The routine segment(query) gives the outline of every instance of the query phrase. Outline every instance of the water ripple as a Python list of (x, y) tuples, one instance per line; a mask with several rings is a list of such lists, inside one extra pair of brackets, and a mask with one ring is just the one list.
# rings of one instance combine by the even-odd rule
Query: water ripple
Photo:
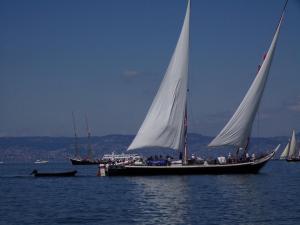
[[(300, 205), (297, 198), (300, 194), (300, 164), (288, 164), (284, 162), (272, 162), (258, 175), (180, 176), (130, 177), (95, 177), (97, 167), (77, 167), (78, 176), (73, 178), (52, 178), (42, 179), (34, 178), (28, 175), (32, 169), (32, 165), (11, 165), (1, 166), (0, 175), (0, 224), (30, 224), (34, 225), (77, 224), (207, 224), (243, 224), (247, 225), (258, 224), (297, 224), (300, 219)], [(57, 165), (56, 168), (67, 169), (69, 165)]]

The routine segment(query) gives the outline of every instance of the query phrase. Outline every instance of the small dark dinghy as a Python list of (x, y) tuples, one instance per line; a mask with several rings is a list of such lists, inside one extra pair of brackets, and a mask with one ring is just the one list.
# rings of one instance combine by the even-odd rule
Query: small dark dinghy
[(38, 172), (36, 169), (32, 171), (31, 175), (34, 175), (36, 177), (65, 177), (76, 176), (74, 175), (78, 172), (76, 170), (64, 172), (56, 172), (50, 173), (52, 172), (46, 172), (44, 173)]

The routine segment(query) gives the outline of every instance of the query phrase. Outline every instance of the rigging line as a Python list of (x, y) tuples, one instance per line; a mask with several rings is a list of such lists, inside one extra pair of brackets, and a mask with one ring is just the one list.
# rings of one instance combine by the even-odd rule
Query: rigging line
[(260, 141), (261, 143), (260, 134), (260, 121), (261, 117), (260, 108), (259, 106), (257, 113), (257, 130), (258, 144), (258, 148), (259, 150), (261, 146), (260, 143), (261, 145)]
[[(190, 58), (190, 51), (192, 43), (191, 44), (191, 39), (190, 34), (188, 37), (188, 77), (189, 79), (187, 81), (187, 104), (186, 113), (188, 113), (187, 120), (187, 122), (189, 126), (187, 129), (189, 129), (191, 131), (192, 124), (194, 124), (193, 117), (193, 113), (191, 101), (191, 94), (190, 87), (191, 81), (193, 77), (191, 74), (191, 61), (189, 60)], [(189, 21), (189, 34), (191, 33), (191, 21)], [(191, 8), (191, 2), (192, 1), (188, 0), (189, 7)], [(190, 10), (190, 15), (188, 16), (191, 16), (191, 12)], [(186, 130), (188, 136), (188, 130), (187, 131)]]
[[(261, 116), (260, 118), (261, 114), (260, 116), (261, 105), (260, 105), (257, 110), (256, 122), (257, 124), (257, 148), (260, 149), (260, 122)], [(268, 53), (264, 53), (263, 58), (261, 65), (258, 65), (258, 69), (257, 73), (258, 75), (260, 68), (261, 70), (261, 66), (264, 62), (265, 58), (267, 54)], [(262, 101), (264, 101), (263, 98)]]
[(86, 130), (87, 130), (88, 140), (88, 158), (92, 159), (93, 157), (93, 151), (91, 145), (91, 132), (89, 126), (87, 114), (85, 114)]
[(78, 143), (78, 137), (76, 124), (74, 111), (72, 111), (73, 126), (74, 132), (74, 137), (75, 141), (74, 145), (75, 149), (75, 157), (79, 157), (80, 155)]
[[(191, 90), (191, 84), (195, 83), (197, 83), (193, 81), (194, 79), (194, 75), (193, 77), (190, 71), (190, 64), (192, 63), (189, 63), (189, 71), (188, 73), (189, 77), (187, 85), (187, 98), (188, 112), (188, 116), (189, 132), (194, 129), (197, 128), (196, 126), (194, 113), (193, 106), (192, 102), (193, 94)], [(189, 42), (189, 48), (191, 48), (191, 42)]]
[[(188, 107), (188, 112), (190, 113), (188, 113), (189, 131), (190, 133), (193, 130), (197, 129), (197, 128), (196, 124), (197, 125), (195, 121), (194, 110), (192, 102), (193, 95), (189, 86), (191, 85), (188, 85), (187, 95)], [(191, 75), (190, 77), (192, 77)]]
[(286, 0), (283, 8), (282, 11), (281, 15), (279, 19), (278, 24), (275, 30), (275, 33), (277, 29), (280, 24), (281, 20), (283, 20), (283, 17), (285, 13), (288, 2), (288, 0)]
[(288, 2), (288, 0), (286, 0), (285, 3), (283, 10), (283, 12), (285, 12)]

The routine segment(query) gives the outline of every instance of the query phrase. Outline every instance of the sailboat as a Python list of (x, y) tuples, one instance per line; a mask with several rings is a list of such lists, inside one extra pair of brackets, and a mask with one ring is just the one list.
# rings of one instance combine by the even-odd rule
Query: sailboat
[(75, 137), (75, 156), (69, 159), (73, 165), (94, 165), (105, 164), (113, 162), (115, 163), (128, 162), (126, 161), (141, 159), (139, 158), (141, 157), (136, 154), (126, 154), (124, 153), (120, 154), (116, 154), (113, 152), (110, 154), (104, 154), (102, 158), (98, 158), (98, 159), (94, 158), (94, 154), (91, 143), (91, 132), (89, 127), (88, 118), (86, 114), (85, 117), (87, 136), (88, 141), (87, 148), (87, 155), (86, 157), (82, 157), (80, 156), (78, 140), (77, 130), (74, 113), (72, 113), (73, 119), (73, 125)]
[(80, 155), (79, 150), (78, 139), (77, 130), (74, 113), (72, 113), (73, 123), (75, 142), (74, 147), (75, 145), (75, 156), (69, 159), (73, 165), (91, 165), (98, 164), (102, 161), (93, 158), (93, 153), (91, 143), (91, 139), (90, 141), (91, 136), (91, 132), (88, 123), (88, 119), (86, 114), (85, 118), (86, 126), (88, 137), (88, 153), (87, 157), (83, 158)]
[[(203, 164), (193, 164), (189, 163), (188, 155), (187, 130), (187, 108), (189, 45), (190, 0), (188, 1), (186, 13), (179, 39), (168, 67), (161, 84), (143, 123), (134, 139), (128, 148), (127, 151), (145, 148), (170, 148), (181, 152), (183, 157), (181, 164), (153, 165), (110, 165), (106, 167), (106, 174), (110, 176), (127, 175), (162, 175), (171, 174), (175, 175), (192, 174), (209, 174), (256, 173), (272, 158), (279, 147), (262, 156), (245, 160), (238, 160), (228, 163), (223, 160), (219, 163), (211, 164), (205, 161)], [(237, 148), (247, 150), (253, 123), (256, 114), (264, 91), (280, 30), (287, 2), (286, 2), (272, 41), (270, 47), (260, 68), (255, 78), (243, 100), (232, 117), (224, 128), (212, 141), (209, 145), (210, 147), (227, 146), (233, 146)]]
[(285, 148), (280, 157), (280, 159), (284, 160), (285, 158), (288, 162), (292, 162), (299, 161), (300, 163), (300, 152), (297, 153), (297, 142), (295, 132), (295, 130), (293, 130), (291, 139), (290, 139)]
[(289, 140), (284, 150), (280, 156), (280, 160), (286, 160), (287, 157), (289, 152), (290, 146), (290, 140)]

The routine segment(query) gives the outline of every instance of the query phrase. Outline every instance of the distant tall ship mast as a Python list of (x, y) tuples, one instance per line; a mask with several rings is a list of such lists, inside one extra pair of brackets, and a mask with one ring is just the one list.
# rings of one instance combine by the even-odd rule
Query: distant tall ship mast
[(88, 145), (87, 147), (88, 151), (88, 155), (87, 159), (92, 160), (93, 160), (94, 157), (92, 148), (91, 143), (91, 132), (89, 126), (87, 114), (85, 116), (86, 127), (88, 138)]
[(86, 158), (81, 157), (79, 150), (78, 135), (75, 118), (74, 113), (75, 112), (72, 112), (73, 122), (74, 134), (74, 138), (75, 144), (74, 142), (75, 152), (75, 156), (69, 159), (73, 165), (88, 165), (99, 164), (99, 160), (95, 160), (93, 157), (93, 153), (91, 145), (91, 139), (90, 141), (91, 134), (90, 129), (88, 123), (88, 119), (86, 115), (85, 117), (86, 127), (88, 135), (88, 144), (87, 149), (88, 147), (88, 153)]
[(81, 159), (78, 140), (78, 135), (76, 123), (74, 112), (72, 112), (73, 129), (74, 131), (74, 143), (75, 155), (75, 159)]
[(72, 113), (73, 117), (73, 123), (75, 138), (75, 157), (69, 159), (73, 165), (93, 165), (103, 163), (105, 164), (111, 162), (119, 163), (119, 161), (121, 162), (125, 162), (131, 159), (135, 159), (140, 158), (137, 154), (123, 154), (125, 153), (120, 154), (116, 154), (114, 153), (110, 154), (106, 154), (100, 159), (95, 159), (94, 157), (94, 153), (92, 148), (91, 139), (91, 131), (90, 129), (87, 115), (85, 115), (85, 120), (87, 135), (87, 156), (85, 157), (81, 157), (79, 153), (78, 135), (76, 126), (74, 113)]

